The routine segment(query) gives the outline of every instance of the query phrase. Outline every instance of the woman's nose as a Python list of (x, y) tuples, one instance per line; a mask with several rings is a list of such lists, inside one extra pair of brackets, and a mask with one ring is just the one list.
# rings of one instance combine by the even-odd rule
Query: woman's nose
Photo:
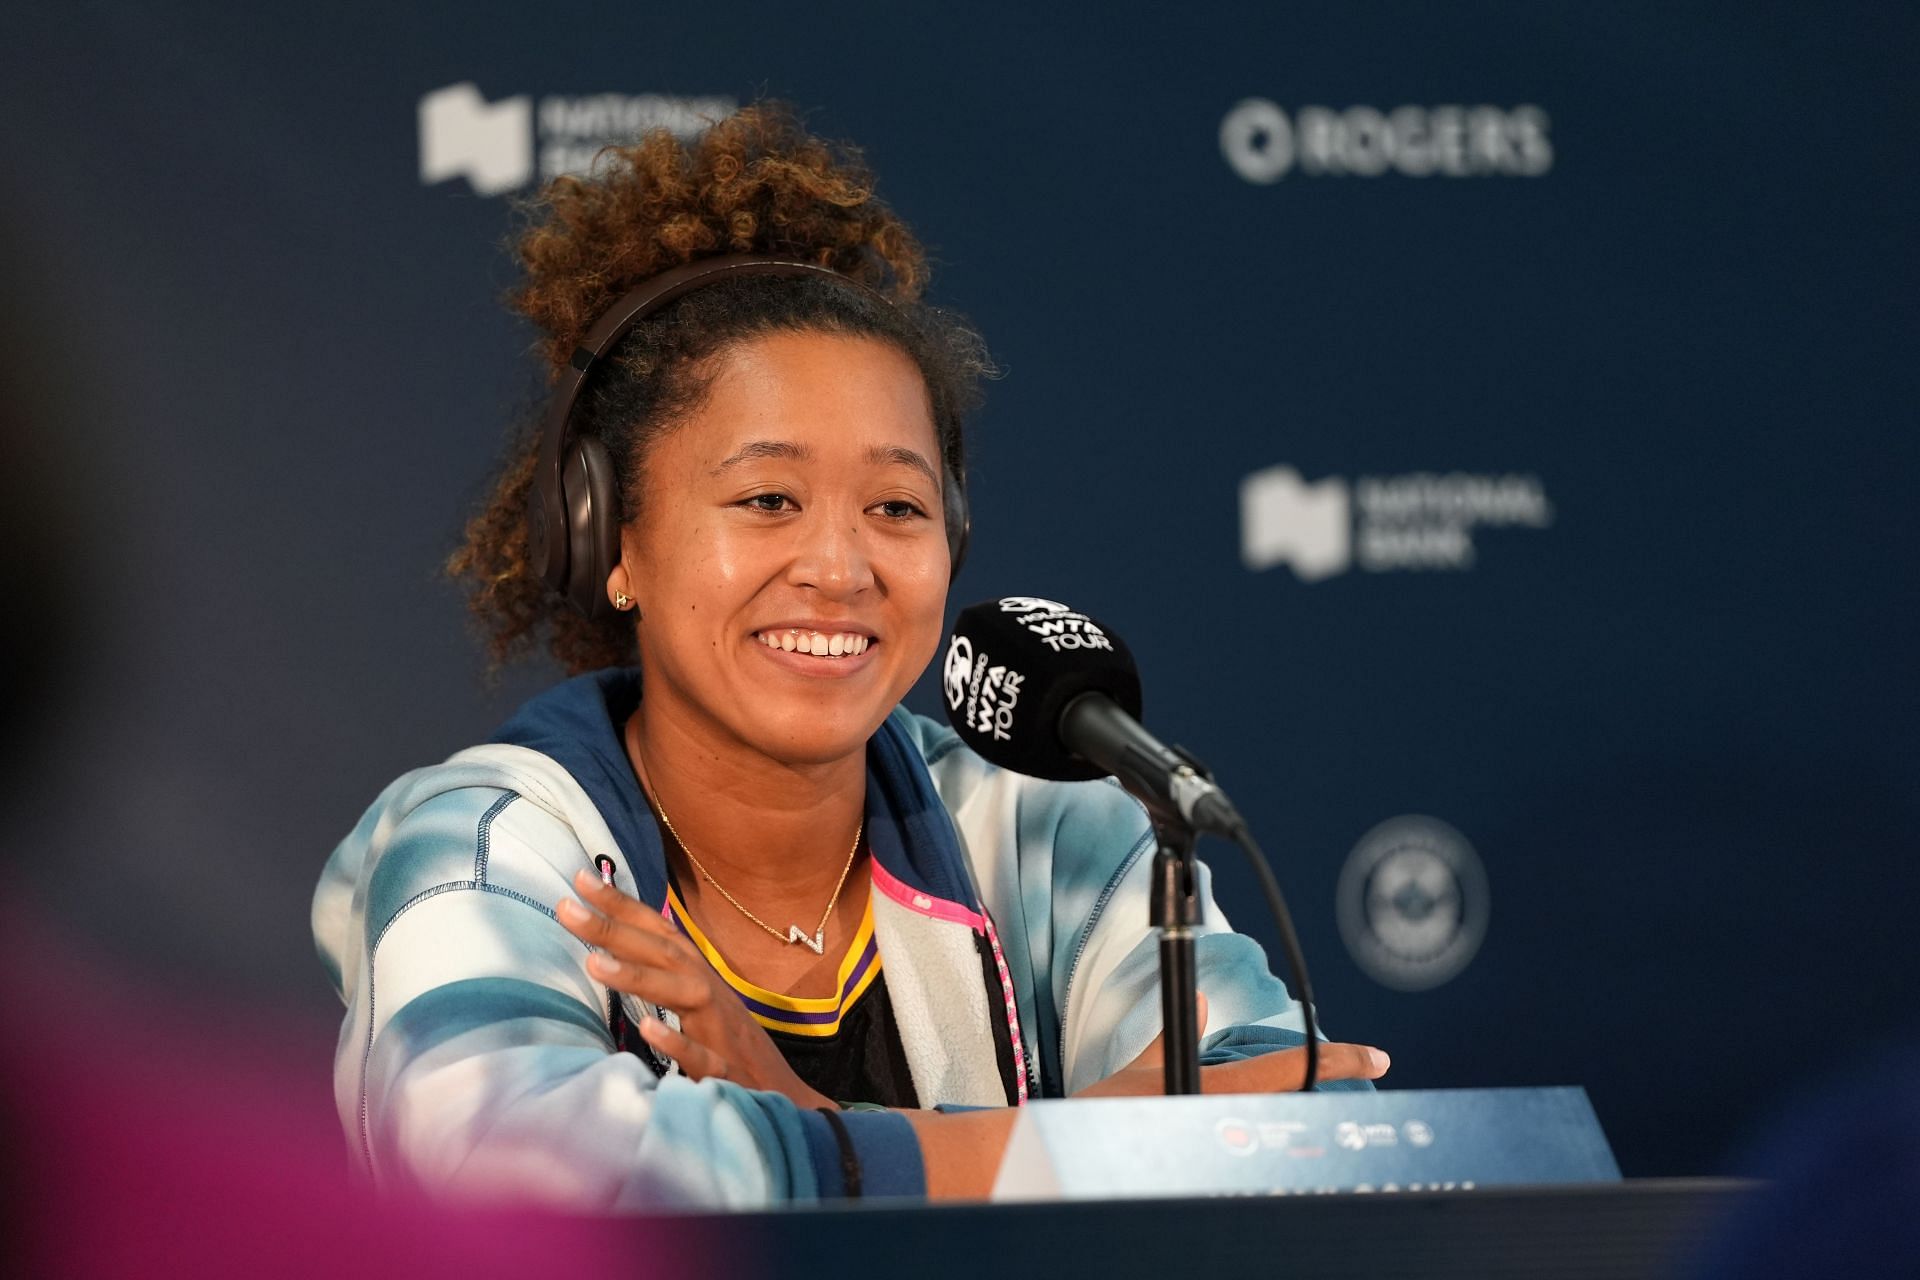
[(823, 515), (804, 523), (788, 577), (795, 585), (810, 586), (834, 596), (852, 596), (872, 586), (874, 581), (873, 567), (857, 521), (843, 516)]

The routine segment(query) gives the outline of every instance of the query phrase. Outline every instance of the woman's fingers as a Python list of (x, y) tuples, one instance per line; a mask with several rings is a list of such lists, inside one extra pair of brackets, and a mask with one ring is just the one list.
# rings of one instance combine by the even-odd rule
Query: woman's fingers
[(690, 940), (642, 902), (603, 883), (584, 870), (573, 878), (579, 900), (565, 899), (555, 905), (555, 918), (574, 936), (593, 948), (586, 959), (587, 974), (612, 989), (676, 1012), (682, 1027), (672, 1029), (655, 1017), (643, 1018), (638, 1028), (643, 1039), (693, 1079), (724, 1077), (751, 1088), (779, 1091), (802, 1106), (831, 1106), (836, 1104), (800, 1080), (759, 1025)]
[(592, 872), (583, 868), (575, 873), (573, 884), (577, 893), (607, 917), (660, 937), (676, 937), (678, 932), (659, 912), (620, 890), (605, 884)]
[(679, 963), (687, 958), (687, 950), (677, 936), (662, 936), (601, 914), (571, 899), (564, 899), (556, 904), (555, 915), (561, 924), (582, 941), (639, 963), (665, 967)]
[[(1330, 1043), (1319, 1046), (1318, 1073), (1320, 1079), (1376, 1079), (1385, 1075), (1392, 1062), (1388, 1055), (1378, 1048), (1344, 1043)], [(1305, 1050), (1300, 1051), (1300, 1071), (1303, 1079), (1305, 1070)]]
[(636, 996), (653, 1004), (672, 1009), (684, 1016), (705, 1007), (713, 989), (704, 976), (676, 967), (657, 967), (625, 962), (603, 953), (595, 952), (588, 957), (587, 968), (598, 979), (614, 989)]
[[(1305, 1080), (1306, 1052), (1303, 1047), (1278, 1051), (1235, 1062), (1203, 1068), (1203, 1091), (1209, 1093), (1247, 1093), (1296, 1091)], [(1379, 1079), (1390, 1068), (1389, 1056), (1377, 1048), (1345, 1043), (1323, 1043), (1319, 1046), (1317, 1080)]]
[(728, 1079), (728, 1065), (720, 1055), (688, 1038), (685, 1034), (670, 1027), (659, 1019), (649, 1016), (640, 1021), (638, 1029), (643, 1039), (651, 1046), (678, 1064), (683, 1074), (696, 1081), (711, 1078)]

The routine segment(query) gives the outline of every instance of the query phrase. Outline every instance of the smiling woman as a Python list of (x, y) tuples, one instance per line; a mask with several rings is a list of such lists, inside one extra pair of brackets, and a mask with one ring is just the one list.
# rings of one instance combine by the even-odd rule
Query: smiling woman
[[(363, 1168), (381, 1183), (603, 1211), (875, 1195), (984, 1195), (1018, 1106), (1033, 1096), (1155, 1091), (1158, 1008), (1147, 902), (1146, 814), (1115, 786), (1028, 780), (988, 766), (945, 729), (897, 705), (937, 649), (950, 576), (967, 538), (962, 416), (988, 363), (967, 325), (920, 302), (924, 258), (853, 154), (808, 136), (783, 109), (760, 105), (713, 126), (689, 148), (660, 133), (545, 191), (519, 247), (526, 276), (513, 301), (542, 330), (556, 398), (544, 422), (515, 450), (450, 569), (467, 582), (497, 663), (541, 642), (575, 677), (529, 703), (487, 743), (395, 781), (334, 853), (314, 899), (314, 933), (348, 1011), (334, 1070), (339, 1113)], [(1216, 926), (1199, 941), (1199, 979), (1220, 1027), (1202, 1046), (1210, 1090), (1284, 1089), (1301, 1078), (1299, 1013), (1253, 943)], [(1355, 1083), (1385, 1070), (1371, 1050), (1329, 1046), (1321, 1076)]]
[[(622, 532), (620, 564), (610, 573), (611, 589), (637, 602), (637, 639), (648, 692), (636, 714), (635, 742), (648, 744), (655, 780), (671, 794), (693, 792), (692, 778), (673, 786), (678, 771), (698, 767), (712, 787), (712, 764), (737, 758), (762, 775), (762, 760), (782, 761), (800, 800), (841, 795), (841, 821), (823, 830), (817, 813), (791, 834), (801, 845), (839, 825), (850, 836), (859, 816), (866, 741), (931, 660), (940, 637), (951, 556), (943, 529), (941, 487), (927, 459), (940, 456), (923, 381), (912, 359), (880, 340), (813, 333), (784, 333), (744, 342), (721, 358), (700, 410), (654, 446), (643, 465), (648, 498)], [(717, 862), (749, 831), (711, 832)], [(837, 872), (833, 848), (847, 842), (828, 838), (822, 851)]]

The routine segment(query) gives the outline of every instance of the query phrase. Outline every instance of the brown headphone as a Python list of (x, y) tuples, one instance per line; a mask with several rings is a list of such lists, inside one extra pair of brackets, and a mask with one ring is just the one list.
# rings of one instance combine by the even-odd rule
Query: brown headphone
[[(826, 267), (794, 260), (748, 255), (730, 255), (696, 260), (654, 276), (634, 287), (599, 318), (576, 347), (544, 419), (538, 461), (529, 496), (529, 557), (542, 580), (590, 618), (607, 618), (615, 612), (605, 593), (607, 578), (620, 560), (620, 501), (611, 460), (597, 437), (574, 435), (569, 426), (574, 407), (594, 368), (636, 324), (684, 294), (713, 283), (745, 276), (827, 277), (886, 301), (865, 285)], [(962, 478), (946, 466), (943, 455), (943, 498), (946, 530), (953, 570), (958, 571), (971, 530)]]

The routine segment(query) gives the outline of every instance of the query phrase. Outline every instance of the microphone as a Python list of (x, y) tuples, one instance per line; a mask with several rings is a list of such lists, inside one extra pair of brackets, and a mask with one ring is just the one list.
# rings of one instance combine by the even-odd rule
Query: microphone
[(1140, 725), (1141, 689), (1138, 671), (1125, 644), (1104, 624), (1059, 602), (1039, 597), (1012, 596), (968, 606), (957, 618), (942, 672), (949, 721), (966, 744), (991, 763), (1028, 776), (1066, 782), (1112, 775), (1159, 820), (1231, 838), (1245, 833), (1244, 821), (1197, 760), (1180, 749), (1167, 747)]
[(1163, 745), (1140, 725), (1141, 685), (1131, 654), (1116, 634), (1090, 616), (1048, 598), (1012, 596), (971, 605), (957, 617), (942, 671), (948, 719), (963, 741), (990, 763), (1014, 772), (1050, 780), (1077, 781), (1112, 775), (1150, 811), (1160, 844), (1154, 863), (1150, 922), (1159, 932), (1164, 1068), (1167, 1094), (1199, 1093), (1201, 1086), (1195, 1006), (1196, 974), (1194, 927), (1199, 923), (1191, 850), (1197, 833), (1225, 835), (1247, 854), (1261, 884), (1297, 985), (1307, 1053), (1302, 1090), (1312, 1090), (1318, 1077), (1318, 1033), (1312, 990), (1299, 943), (1277, 882), (1244, 821), (1197, 760), (1182, 749)]

